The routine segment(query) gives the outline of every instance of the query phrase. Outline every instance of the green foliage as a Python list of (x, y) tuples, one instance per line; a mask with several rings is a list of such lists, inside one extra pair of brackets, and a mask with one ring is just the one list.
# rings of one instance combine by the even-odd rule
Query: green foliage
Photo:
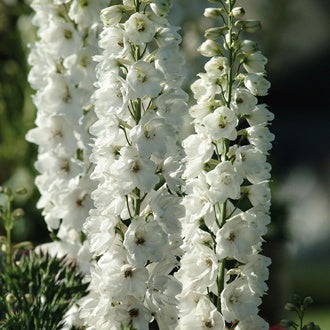
[(48, 255), (38, 254), (30, 251), (28, 254), (22, 255), (18, 261), (9, 265), (4, 262), (2, 264), (3, 268), (0, 275), (0, 329), (14, 330), (21, 329), (36, 329), (40, 330), (57, 329), (61, 329), (61, 321), (65, 313), (76, 301), (87, 293), (87, 285), (82, 282), (83, 276), (78, 273), (76, 265), (72, 263), (68, 264), (64, 258), (53, 258)]
[(62, 318), (72, 305), (87, 293), (87, 283), (83, 283), (83, 275), (78, 272), (77, 266), (73, 263), (68, 263), (65, 258), (53, 258), (48, 254), (36, 253), (31, 250), (27, 251), (27, 246), (31, 247), (30, 242), (22, 242), (12, 246), (11, 233), (16, 221), (20, 220), (24, 213), (22, 209), (13, 209), (14, 195), (26, 193), (24, 189), (14, 192), (9, 188), (0, 186), (0, 222), (6, 231), (6, 237), (0, 236), (0, 252), (0, 267), (0, 329), (13, 330), (23, 329), (27, 330), (34, 329), (43, 330), (60, 329), (62, 325)]
[(290, 328), (302, 330), (321, 330), (321, 328), (313, 322), (304, 325), (303, 322), (304, 317), (306, 310), (313, 302), (313, 301), (312, 297), (308, 296), (303, 299), (298, 295), (297, 294), (293, 294), (291, 298), (290, 302), (287, 303), (284, 308), (288, 311), (290, 311), (295, 312), (299, 319), (298, 323), (292, 320), (287, 319), (281, 320), (281, 326), (285, 327), (286, 328)]

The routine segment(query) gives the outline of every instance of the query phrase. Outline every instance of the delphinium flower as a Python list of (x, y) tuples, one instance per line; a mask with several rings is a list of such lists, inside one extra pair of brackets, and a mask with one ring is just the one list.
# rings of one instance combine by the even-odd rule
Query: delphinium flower
[(90, 195), (95, 185), (90, 181), (91, 164), (89, 158), (91, 152), (89, 127), (94, 120), (94, 116), (90, 101), (90, 97), (94, 90), (93, 84), (95, 80), (95, 65), (91, 57), (98, 52), (97, 37), (101, 24), (99, 16), (100, 10), (105, 7), (106, 1), (56, 0), (33, 0), (31, 5), (35, 13), (33, 20), (34, 25), (38, 28), (38, 40), (31, 48), (29, 59), (31, 70), (28, 78), (31, 85), (36, 91), (33, 99), (37, 109), (36, 128), (31, 129), (26, 136), (28, 140), (38, 145), (38, 159), (35, 165), (40, 174), (36, 179), (36, 184), (40, 191), (41, 197), (37, 206), (42, 209), (48, 228), (56, 238), (55, 242), (41, 246), (50, 253), (59, 256), (66, 254), (73, 259), (77, 259), (81, 269), (87, 272), (89, 268), (88, 246), (87, 241), (83, 242), (82, 228), (92, 204)]
[(235, 7), (235, 0), (220, 1), (212, 0), (211, 3), (219, 3), (219, 7), (207, 8), (203, 14), (207, 17), (217, 19), (222, 26), (208, 29), (205, 34), (207, 40), (198, 48), (202, 55), (210, 58), (205, 65), (205, 70), (191, 86), (196, 102), (190, 109), (195, 132), (183, 141), (186, 168), (183, 176), (186, 181), (184, 203), (186, 211), (183, 221), (184, 254), (181, 260), (181, 268), (175, 275), (184, 286), (178, 297), (180, 301), (180, 319), (177, 329), (225, 329), (229, 324), (232, 328), (248, 330), (269, 328), (267, 324), (258, 314), (258, 307), (261, 303), (261, 298), (267, 289), (268, 267), (270, 259), (260, 254), (266, 227), (269, 222), (270, 194), (269, 188), (270, 168), (267, 158), (274, 137), (267, 127), (273, 118), (265, 104), (258, 104), (258, 96), (266, 96), (270, 83), (266, 80), (265, 65), (267, 61), (253, 41), (241, 39), (242, 33), (254, 32), (260, 28), (259, 21), (241, 20), (244, 15), (244, 8)]
[(182, 154), (181, 140), (187, 135), (185, 127), (189, 127), (187, 97), (180, 87), (183, 79), (182, 67), (183, 59), (179, 49), (181, 38), (177, 32), (178, 28), (169, 24), (167, 17), (171, 5), (169, 0), (142, 1), (125, 0), (119, 5), (113, 5), (103, 10), (101, 14), (104, 26), (99, 43), (104, 52), (97, 58), (97, 89), (92, 97), (98, 119), (91, 127), (90, 132), (95, 136), (92, 157), (95, 168), (91, 177), (99, 183), (92, 195), (95, 206), (84, 226), (95, 261), (91, 274), (90, 294), (82, 302), (81, 316), (90, 329), (148, 329), (150, 321), (156, 323), (160, 329), (174, 329), (177, 322), (178, 302), (175, 296), (181, 291), (181, 285), (173, 276), (181, 250), (181, 226), (179, 220), (185, 211), (181, 204), (182, 166), (180, 161)]

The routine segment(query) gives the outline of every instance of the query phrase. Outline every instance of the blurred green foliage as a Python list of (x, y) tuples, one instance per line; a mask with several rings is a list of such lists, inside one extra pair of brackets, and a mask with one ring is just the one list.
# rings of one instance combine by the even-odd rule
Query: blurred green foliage
[[(33, 127), (35, 112), (31, 97), (31, 89), (27, 81), (28, 67), (26, 60), (27, 48), (26, 40), (22, 40), (23, 35), (20, 30), (20, 22), (26, 17), (30, 23), (31, 8), (22, 0), (16, 1), (6, 1), (0, 0), (0, 119), (0, 185), (6, 184), (14, 189), (24, 186), (29, 193), (17, 200), (16, 206), (24, 208), (27, 216), (14, 229), (14, 241), (29, 240), (39, 242), (45, 240), (46, 230), (44, 223), (40, 215), (40, 211), (36, 209), (36, 203), (39, 195), (33, 183), (36, 172), (33, 167), (36, 155), (36, 148), (25, 140), (25, 135), (28, 130)], [(31, 25), (21, 29), (31, 30)], [(0, 233), (4, 229), (0, 228)]]

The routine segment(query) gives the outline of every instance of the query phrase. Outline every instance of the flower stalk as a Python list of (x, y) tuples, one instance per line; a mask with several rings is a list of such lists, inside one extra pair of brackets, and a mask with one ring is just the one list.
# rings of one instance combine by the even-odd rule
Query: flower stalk
[[(270, 83), (264, 78), (266, 59), (257, 49), (250, 49), (251, 41), (239, 39), (242, 31), (255, 31), (258, 24), (243, 20), (245, 10), (240, 7), (235, 7), (235, 0), (210, 2), (220, 4), (219, 8), (207, 8), (204, 15), (218, 21), (223, 25), (207, 30), (205, 35), (208, 40), (203, 43), (199, 49), (202, 54), (211, 58), (205, 65), (205, 73), (199, 73), (199, 78), (191, 86), (196, 102), (190, 109), (195, 131), (182, 142), (186, 153), (184, 178), (186, 179), (186, 189), (183, 203), (186, 209), (186, 214), (183, 220), (184, 254), (181, 261), (181, 267), (176, 276), (184, 286), (180, 296), (180, 315), (179, 328), (202, 328), (206, 326), (211, 328), (224, 329), (231, 323), (236, 325), (236, 329), (258, 328), (266, 329), (268, 324), (257, 315), (262, 296), (267, 289), (265, 281), (268, 277), (269, 259), (261, 255), (262, 237), (266, 232), (266, 226), (270, 220), (269, 216), (270, 196), (268, 182), (270, 175), (270, 165), (265, 161), (274, 136), (268, 130), (268, 123), (273, 117), (264, 104), (258, 104), (257, 96), (266, 95)], [(198, 268), (190, 262), (194, 255)]]
[[(179, 50), (180, 37), (176, 28), (168, 23), (167, 17), (171, 1), (149, 1), (129, 0), (120, 5), (113, 5), (101, 11), (104, 27), (100, 35), (99, 45), (104, 50), (97, 60), (97, 88), (93, 96), (97, 121), (90, 127), (95, 140), (92, 156), (95, 168), (91, 176), (99, 183), (92, 195), (95, 207), (84, 227), (95, 262), (91, 271), (90, 295), (82, 301), (81, 313), (86, 325), (102, 328), (110, 324), (118, 329), (128, 327), (147, 330), (150, 322), (156, 323), (160, 329), (175, 329), (178, 317), (178, 302), (175, 297), (181, 286), (171, 273), (178, 264), (178, 258), (181, 254), (180, 219), (183, 213), (180, 194), (182, 166), (180, 160), (182, 153), (181, 141), (185, 134), (185, 117), (188, 112), (187, 95), (180, 89), (184, 74), (176, 67), (184, 62)], [(108, 312), (104, 315), (104, 305)], [(92, 305), (93, 314), (89, 313)]]

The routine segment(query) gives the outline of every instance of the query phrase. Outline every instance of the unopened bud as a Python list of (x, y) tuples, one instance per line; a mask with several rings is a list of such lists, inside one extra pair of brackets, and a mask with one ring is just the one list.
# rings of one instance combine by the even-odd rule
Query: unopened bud
[(1, 244), (0, 248), (2, 252), (6, 252), (6, 244)]
[(28, 303), (32, 303), (33, 302), (33, 298), (32, 294), (28, 294), (30, 293), (24, 295), (25, 298)]
[(121, 19), (123, 14), (125, 11), (125, 7), (122, 5), (115, 5), (106, 8), (101, 11), (101, 19), (104, 25), (104, 26), (108, 27), (116, 24), (120, 22)]
[(6, 295), (6, 301), (10, 304), (14, 303), (16, 299), (16, 297), (11, 293), (10, 293)]
[(281, 326), (287, 328), (288, 328), (294, 323), (290, 320), (284, 319), (285, 320), (281, 320), (280, 323)]
[(312, 297), (308, 296), (309, 297), (305, 297), (303, 301), (303, 305), (305, 308), (312, 304), (313, 302), (313, 301)]
[(321, 330), (321, 328), (313, 322), (311, 322), (309, 323), (302, 328), (305, 330)]
[(211, 28), (206, 30), (204, 36), (208, 39), (214, 40), (226, 34), (228, 27), (224, 26), (223, 27)]
[(27, 193), (27, 189), (25, 187), (21, 187), (15, 190), (16, 194), (23, 195)]
[(242, 18), (244, 16), (245, 12), (245, 10), (241, 7), (235, 7), (234, 9), (233, 7), (231, 14), (232, 12), (232, 16), (238, 19), (238, 18)]
[(13, 214), (13, 217), (17, 219), (22, 218), (24, 215), (24, 210), (21, 208), (17, 208), (19, 209), (15, 209), (12, 214)]
[(259, 49), (257, 43), (253, 41), (249, 40), (242, 40), (240, 44), (240, 48), (244, 53), (248, 53), (248, 54), (256, 52)]
[(222, 8), (206, 8), (204, 12), (204, 16), (210, 18), (216, 18), (220, 16), (224, 13), (224, 9)]
[(284, 308), (286, 309), (284, 310), (293, 311), (297, 309), (297, 306), (291, 303), (287, 303)]
[(3, 191), (6, 195), (11, 196), (12, 194), (12, 190), (8, 187), (4, 187)]
[(217, 55), (221, 55), (223, 54), (222, 49), (220, 44), (212, 40), (206, 40), (206, 41), (202, 43), (198, 49), (198, 52), (200, 52), (200, 54), (206, 57), (212, 57)]
[(301, 305), (302, 301), (301, 297), (299, 296), (301, 295), (296, 294), (292, 294), (291, 299), (292, 303), (298, 306), (299, 305)]
[(260, 30), (261, 29), (261, 25), (260, 21), (253, 20), (249, 20), (243, 21), (239, 20), (235, 22), (235, 26), (239, 27), (243, 30), (247, 32), (255, 32)]

